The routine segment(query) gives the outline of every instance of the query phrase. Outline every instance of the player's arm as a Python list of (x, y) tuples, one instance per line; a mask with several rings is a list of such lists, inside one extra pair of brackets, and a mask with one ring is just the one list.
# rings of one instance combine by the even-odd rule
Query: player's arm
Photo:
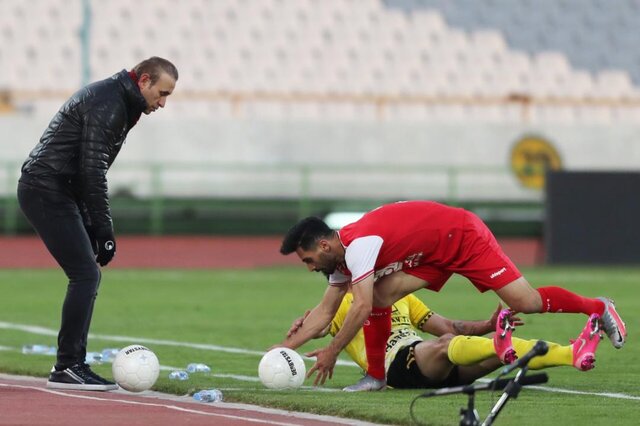
[(355, 337), (360, 329), (371, 313), (373, 300), (374, 276), (372, 274), (355, 284), (351, 285), (351, 289), (353, 296), (353, 301), (351, 306), (339, 331), (334, 337), (328, 347), (337, 354)]
[(295, 333), (289, 334), (280, 346), (283, 346), (295, 349), (312, 339), (318, 337), (330, 323), (338, 309), (342, 300), (348, 289), (346, 284), (341, 286), (328, 286), (320, 303), (312, 309)]
[[(488, 320), (480, 321), (453, 320), (434, 313), (428, 320), (423, 322), (421, 327), (422, 331), (427, 332), (436, 336), (440, 336), (448, 333), (458, 335), (483, 335), (494, 331), (499, 313), (503, 307), (499, 303), (497, 308)], [(523, 324), (518, 317), (513, 318), (517, 325)]]
[(335, 336), (327, 349), (335, 352), (336, 356), (355, 337), (365, 321), (371, 314), (373, 303), (374, 275), (375, 263), (383, 243), (383, 239), (375, 234), (354, 239), (345, 251), (345, 262), (351, 272), (353, 279), (351, 286), (353, 297), (353, 302), (345, 318), (341, 328)]
[(492, 328), (489, 320), (481, 321), (475, 321), (453, 320), (444, 317), (434, 313), (429, 319), (422, 324), (421, 330), (436, 336), (441, 336), (448, 333), (458, 335), (482, 335), (488, 333), (495, 328)]
[(429, 333), (436, 336), (441, 336), (445, 334), (464, 335), (483, 335), (495, 330), (495, 321), (490, 320), (478, 321), (452, 320), (434, 313), (427, 321), (423, 322), (421, 327), (422, 331)]
[(314, 350), (304, 355), (311, 357), (316, 357), (316, 363), (308, 370), (307, 377), (311, 377), (316, 372), (318, 373), (314, 381), (315, 386), (324, 384), (327, 378), (331, 378), (336, 361), (339, 353), (355, 336), (365, 321), (370, 315), (372, 308), (374, 279), (372, 273), (368, 277), (361, 280), (351, 286), (353, 297), (353, 301), (351, 306), (340, 329), (327, 347)]
[[(307, 310), (302, 317), (297, 318), (292, 324), (288, 332), (287, 333), (287, 337), (290, 337), (298, 331), (311, 311)], [(317, 335), (313, 338), (321, 338), (325, 336), (330, 333), (331, 327), (331, 323)]]

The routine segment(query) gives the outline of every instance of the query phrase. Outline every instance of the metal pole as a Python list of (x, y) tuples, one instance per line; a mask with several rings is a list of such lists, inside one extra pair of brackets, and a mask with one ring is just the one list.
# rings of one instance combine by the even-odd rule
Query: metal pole
[(90, 81), (91, 77), (90, 64), (90, 45), (91, 19), (91, 0), (82, 0), (82, 25), (80, 31), (81, 59), (81, 64), (82, 86), (87, 85)]
[(309, 216), (311, 212), (310, 187), (310, 176), (311, 172), (309, 166), (302, 166), (300, 169), (300, 198), (298, 211), (298, 215), (299, 219)]
[(151, 235), (161, 235), (163, 232), (163, 216), (164, 204), (162, 182), (162, 166), (158, 164), (154, 164), (150, 166), (151, 176), (151, 201), (150, 224), (150, 231)]
[(7, 192), (5, 202), (5, 216), (4, 231), (6, 235), (15, 235), (17, 232), (17, 212), (18, 210), (16, 192), (16, 183), (14, 171), (15, 164), (10, 162), (5, 163), (6, 170)]

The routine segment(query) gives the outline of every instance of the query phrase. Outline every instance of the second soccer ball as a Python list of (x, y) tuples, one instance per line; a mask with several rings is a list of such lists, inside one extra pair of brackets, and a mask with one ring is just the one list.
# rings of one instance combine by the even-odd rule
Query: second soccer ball
[(279, 347), (271, 350), (264, 355), (259, 364), (258, 371), (260, 380), (267, 388), (276, 389), (294, 389), (300, 387), (304, 381), (306, 372), (306, 368), (302, 357), (295, 351), (289, 348)]

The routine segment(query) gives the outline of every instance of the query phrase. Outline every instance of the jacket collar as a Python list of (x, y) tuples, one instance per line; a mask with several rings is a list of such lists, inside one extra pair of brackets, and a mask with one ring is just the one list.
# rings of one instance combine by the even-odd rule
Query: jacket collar
[(128, 71), (123, 69), (123, 70), (115, 74), (112, 78), (118, 81), (123, 86), (125, 93), (125, 98), (129, 111), (129, 127), (133, 127), (137, 122), (147, 106), (146, 102), (139, 88)]

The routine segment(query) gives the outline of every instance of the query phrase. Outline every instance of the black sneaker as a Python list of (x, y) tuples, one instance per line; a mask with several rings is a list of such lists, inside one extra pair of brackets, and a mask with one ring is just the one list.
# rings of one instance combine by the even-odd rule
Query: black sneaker
[(86, 363), (80, 363), (60, 371), (52, 368), (47, 384), (47, 388), (57, 389), (76, 390), (109, 391), (118, 389), (118, 385), (105, 379), (93, 372)]

